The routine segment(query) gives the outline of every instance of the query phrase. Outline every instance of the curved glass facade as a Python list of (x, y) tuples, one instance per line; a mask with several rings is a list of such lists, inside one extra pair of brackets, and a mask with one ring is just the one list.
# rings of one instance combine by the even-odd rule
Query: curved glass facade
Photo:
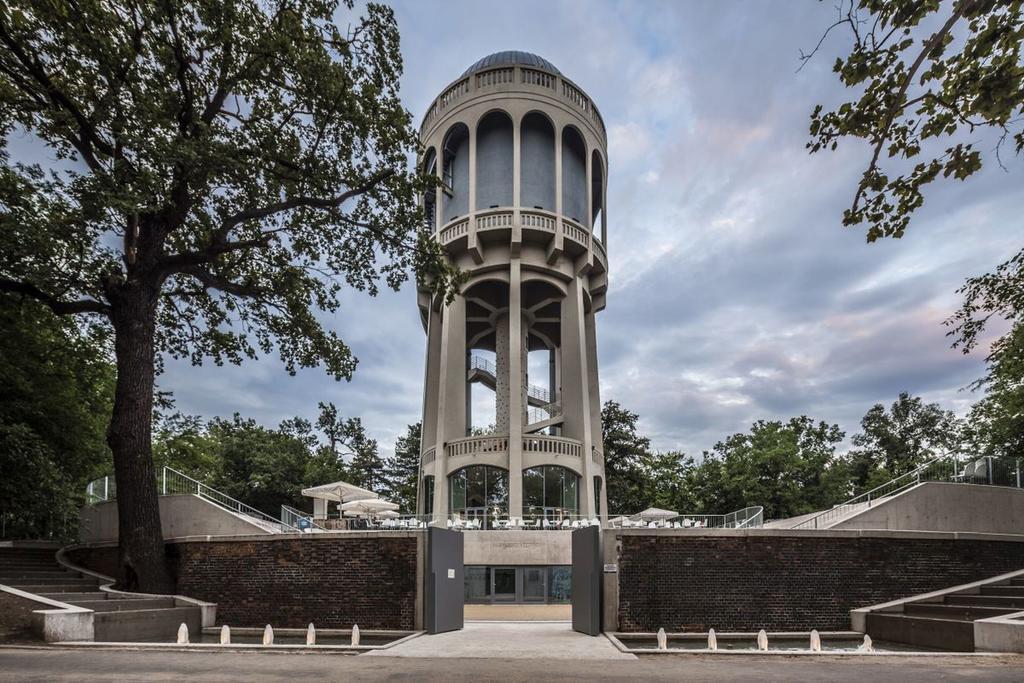
[(523, 470), (523, 510), (525, 515), (555, 521), (577, 516), (579, 512), (579, 500), (580, 478), (575, 472), (560, 466), (546, 465)]
[(485, 465), (475, 465), (463, 468), (449, 475), (449, 511), (467, 520), (479, 520), (482, 528), (492, 528), (495, 519), (508, 517), (508, 471), (502, 468)]

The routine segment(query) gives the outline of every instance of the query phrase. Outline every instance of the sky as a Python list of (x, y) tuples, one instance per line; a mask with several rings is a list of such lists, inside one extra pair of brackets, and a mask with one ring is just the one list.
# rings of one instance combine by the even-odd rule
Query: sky
[[(617, 401), (640, 416), (639, 427), (659, 450), (680, 449), (694, 456), (758, 420), (804, 415), (838, 424), (852, 435), (867, 409), (907, 391), (961, 413), (978, 397), (963, 389), (984, 371), (983, 352), (966, 356), (951, 348), (942, 323), (958, 306), (956, 290), (967, 277), (989, 271), (1021, 248), (1024, 160), (1005, 156), (1006, 170), (993, 163), (967, 182), (935, 182), (903, 239), (866, 244), (862, 228), (842, 228), (840, 219), (871, 153), (866, 143), (849, 139), (836, 152), (807, 155), (809, 114), (818, 102), (830, 107), (850, 96), (830, 70), (836, 57), (849, 47), (848, 37), (837, 32), (801, 71), (799, 53), (811, 49), (834, 18), (832, 3), (811, 0), (647, 2), (580, 0), (505, 2), (408, 0), (395, 2), (405, 69), (400, 93), (419, 124), (432, 99), (479, 57), (501, 50), (524, 50), (544, 56), (587, 92), (603, 114), (609, 137), (608, 243), (610, 275), (607, 308), (597, 316), (601, 399)], [(339, 313), (324, 320), (351, 346), (360, 361), (352, 382), (335, 382), (321, 369), (307, 369), (290, 378), (275, 356), (235, 367), (194, 367), (171, 361), (159, 388), (173, 393), (180, 411), (210, 417), (238, 412), (272, 426), (291, 416), (315, 417), (317, 401), (333, 401), (346, 416), (360, 416), (386, 455), (407, 425), (420, 420), (425, 342), (412, 286), (372, 298), (354, 291), (345, 296)], [(995, 142), (979, 134), (974, 139), (987, 153)]]

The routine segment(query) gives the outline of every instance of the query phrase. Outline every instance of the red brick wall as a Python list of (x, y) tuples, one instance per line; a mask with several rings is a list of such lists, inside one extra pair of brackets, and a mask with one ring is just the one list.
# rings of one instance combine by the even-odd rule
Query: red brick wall
[(849, 537), (707, 536), (670, 536), (653, 533), (644, 535), (622, 535), (618, 564), (618, 618), (620, 631), (654, 631), (663, 626), (667, 631), (744, 630), (844, 630), (850, 627), (849, 610), (977, 580), (1024, 568), (1024, 543), (966, 540)]
[[(218, 604), (217, 623), (240, 627), (247, 626), (304, 627), (311, 622), (321, 628), (347, 628), (357, 623), (363, 629), (414, 629), (417, 586), (417, 538), (404, 535), (366, 536), (361, 534), (256, 540), (168, 543), (168, 556), (179, 594)], [(116, 547), (72, 550), (71, 560), (109, 575), (116, 553)]]

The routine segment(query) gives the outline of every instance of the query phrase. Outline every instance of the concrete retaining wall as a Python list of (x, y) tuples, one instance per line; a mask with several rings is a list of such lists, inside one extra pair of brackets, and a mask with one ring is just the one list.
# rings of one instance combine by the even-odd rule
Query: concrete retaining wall
[(526, 531), (503, 530), (499, 531), (463, 531), (464, 543), (464, 564), (469, 565), (571, 565), (571, 531)]
[(717, 630), (843, 630), (850, 627), (850, 610), (973, 581), (1024, 568), (1024, 536), (880, 531), (719, 530), (623, 531), (605, 532), (604, 563), (617, 565), (617, 572), (605, 574), (604, 630), (652, 632), (662, 627), (671, 632)]
[(953, 532), (968, 531), (979, 533), (1024, 534), (1024, 489), (990, 486), (932, 482), (926, 482), (865, 510), (835, 525), (834, 529), (885, 529)]
[[(268, 534), (265, 529), (215, 504), (192, 494), (159, 496), (159, 501), (163, 538), (175, 538), (191, 536), (215, 536), (257, 534)], [(118, 517), (116, 500), (84, 507), (80, 510), (80, 542), (85, 543), (116, 541), (118, 536)]]

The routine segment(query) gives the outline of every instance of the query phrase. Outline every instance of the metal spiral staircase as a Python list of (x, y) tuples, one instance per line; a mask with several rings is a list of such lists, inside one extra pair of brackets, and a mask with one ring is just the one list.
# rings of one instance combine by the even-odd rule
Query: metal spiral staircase
[[(526, 384), (527, 408), (527, 424), (524, 429), (524, 433), (535, 433), (549, 427), (562, 424), (563, 420), (560, 403), (556, 401), (553, 392), (547, 388), (531, 384)], [(471, 382), (478, 382), (492, 390), (496, 390), (497, 384), (497, 369), (495, 363), (481, 356), (471, 355), (469, 362), (467, 379)]]

